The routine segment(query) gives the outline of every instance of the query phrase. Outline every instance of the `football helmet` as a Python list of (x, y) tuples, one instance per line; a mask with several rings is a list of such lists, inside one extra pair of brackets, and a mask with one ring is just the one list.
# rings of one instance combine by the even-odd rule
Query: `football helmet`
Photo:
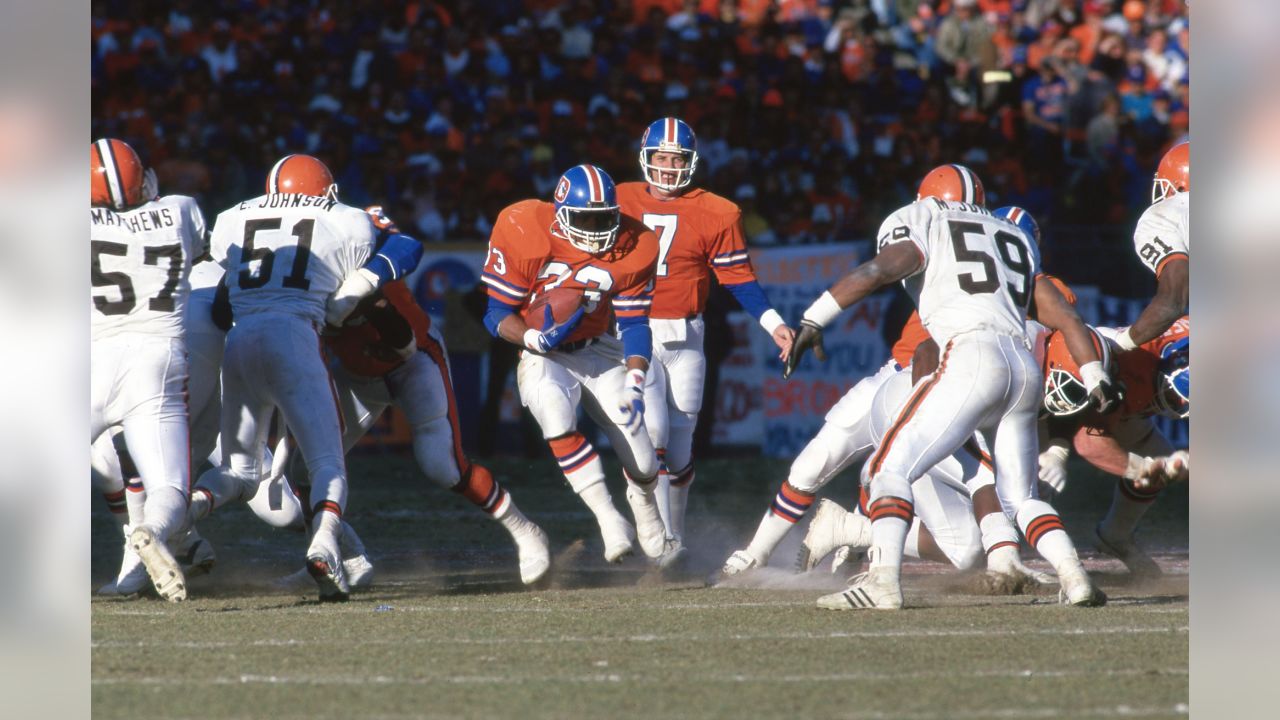
[[(696, 137), (689, 125), (678, 118), (668, 117), (654, 121), (647, 127), (642, 137), (639, 161), (646, 182), (665, 191), (674, 191), (686, 187), (691, 183), (697, 164), (698, 158)], [(657, 152), (681, 153), (687, 162), (684, 168), (661, 167), (652, 163), (652, 155)], [(674, 182), (669, 183), (661, 181), (661, 174), (673, 172), (676, 177)]]
[(1152, 204), (1159, 202), (1176, 193), (1189, 191), (1189, 169), (1190, 165), (1189, 148), (1189, 140), (1176, 145), (1166, 152), (1159, 164), (1153, 180), (1152, 193)]
[(322, 197), (337, 201), (338, 187), (333, 178), (332, 174), (325, 164), (316, 158), (305, 154), (292, 154), (284, 157), (275, 164), (269, 173), (266, 183), (266, 193), (300, 194)]
[(554, 191), (555, 222), (551, 229), (552, 234), (567, 240), (576, 248), (593, 255), (604, 253), (613, 247), (616, 241), (621, 219), (614, 182), (606, 172), (594, 165), (585, 164), (572, 167), (562, 175)]
[(1041, 234), (1038, 224), (1028, 211), (1016, 206), (1005, 206), (994, 211), (994, 215), (1008, 220), (1017, 226), (1033, 239), (1038, 247), (1041, 243)]
[(133, 148), (124, 141), (112, 138), (104, 138), (93, 142), (91, 149), (91, 205), (95, 207), (109, 207), (116, 210), (123, 210), (140, 205), (147, 201), (144, 191), (145, 173), (142, 163)]
[(974, 172), (965, 166), (957, 164), (948, 164), (936, 167), (925, 176), (918, 189), (917, 201), (932, 197), (948, 201), (962, 202), (985, 207), (985, 192), (982, 182)]
[[(1080, 375), (1079, 365), (1071, 355), (1064, 336), (1060, 331), (1055, 331), (1050, 335), (1045, 352), (1045, 371), (1044, 408), (1055, 416), (1068, 416), (1076, 414), (1089, 407), (1089, 393)], [(1103, 367), (1109, 369), (1111, 365), (1111, 355), (1109, 343), (1092, 327), (1086, 325)]]
[(1154, 400), (1155, 409), (1162, 415), (1173, 418), (1189, 418), (1190, 383), (1189, 368), (1189, 337), (1183, 337), (1166, 345), (1161, 349), (1156, 381)]

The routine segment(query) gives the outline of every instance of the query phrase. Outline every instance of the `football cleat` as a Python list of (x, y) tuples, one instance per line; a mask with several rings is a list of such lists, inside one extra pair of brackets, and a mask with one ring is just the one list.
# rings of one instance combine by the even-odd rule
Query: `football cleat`
[(149, 583), (149, 577), (138, 553), (133, 550), (127, 538), (131, 533), (130, 526), (125, 526), (126, 539), (121, 567), (116, 579), (98, 589), (97, 594), (105, 596), (130, 596), (138, 594)]
[(342, 519), (338, 543), (338, 548), (342, 558), (342, 563), (347, 579), (348, 585), (354, 589), (363, 589), (371, 586), (373, 580), (374, 566), (368, 558), (366, 549), (361, 540), (350, 524)]
[(634, 544), (636, 537), (635, 528), (619, 513), (614, 511), (610, 517), (598, 517), (604, 548), (604, 559), (610, 563), (618, 563), (634, 552)]
[(324, 602), (344, 602), (349, 599), (350, 587), (346, 578), (345, 568), (338, 560), (336, 554), (325, 548), (313, 544), (308, 551), (306, 561), (306, 569), (319, 589), (319, 601)]
[(1028, 578), (1041, 585), (1053, 585), (1059, 581), (1051, 574), (1034, 570), (1025, 566), (1021, 561), (1017, 548), (1010, 547), (994, 550), (987, 556), (987, 570), (989, 574), (1003, 575)]
[(666, 544), (666, 531), (653, 492), (646, 492), (629, 483), (626, 494), (626, 498), (632, 509), (636, 523), (636, 531), (639, 543), (646, 556), (652, 559), (658, 559), (663, 555)]
[(187, 598), (184, 575), (180, 566), (163, 542), (159, 541), (151, 529), (144, 525), (133, 530), (129, 539), (129, 545), (139, 556), (157, 592), (162, 598), (171, 602), (181, 602)]
[(203, 575), (209, 573), (216, 564), (216, 554), (211, 543), (199, 535), (193, 525), (185, 531), (170, 538), (169, 543), (170, 549), (182, 567), (184, 574), (188, 577)]
[(728, 577), (742, 574), (750, 570), (762, 567), (764, 564), (745, 550), (738, 550), (731, 554), (726, 560), (719, 573), (720, 577)]
[(1059, 594), (1059, 603), (1082, 607), (1100, 607), (1106, 604), (1107, 600), (1106, 594), (1096, 587), (1083, 567), (1077, 563), (1074, 568), (1059, 572), (1059, 579), (1061, 587)]
[(668, 569), (678, 564), (688, 556), (688, 549), (679, 538), (666, 538), (664, 542), (664, 549), (661, 555), (655, 561), (656, 566), (661, 569)]
[(525, 519), (510, 531), (516, 543), (519, 560), (519, 568), (522, 584), (531, 585), (536, 583), (546, 576), (551, 566), (549, 538), (541, 528), (531, 521)]
[(855, 548), (865, 548), (871, 545), (870, 522), (866, 517), (856, 513), (850, 513), (838, 504), (828, 499), (820, 499), (800, 547), (797, 563), (797, 570), (803, 572), (811, 570), (815, 567), (828, 555), (842, 546), (851, 546)]
[(1114, 539), (1105, 534), (1101, 522), (1095, 528), (1095, 535), (1098, 549), (1105, 554), (1120, 560), (1134, 578), (1143, 579), (1158, 578), (1164, 573), (1156, 561), (1140, 549), (1135, 542), (1132, 536), (1121, 539)]
[(849, 610), (872, 609), (894, 610), (903, 608), (903, 596), (900, 584), (880, 569), (873, 569), (855, 576), (847, 590), (820, 597), (817, 601), (818, 608), (836, 610)]

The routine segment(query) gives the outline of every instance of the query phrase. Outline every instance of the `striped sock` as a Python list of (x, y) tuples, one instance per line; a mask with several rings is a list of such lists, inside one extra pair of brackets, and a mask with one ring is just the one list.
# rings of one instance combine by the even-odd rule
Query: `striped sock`
[(795, 489), (790, 483), (784, 481), (771, 506), (771, 510), (773, 514), (793, 524), (800, 520), (815, 501), (815, 495)]
[(122, 524), (127, 524), (128, 520), (128, 506), (126, 500), (124, 487), (114, 492), (104, 492), (103, 497), (107, 505), (108, 509), (117, 520)]
[(583, 488), (600, 481), (604, 478), (603, 466), (595, 449), (581, 433), (574, 432), (548, 442), (563, 473), (574, 491), (580, 493)]
[(1024, 502), (1018, 513), (1018, 524), (1029, 544), (1046, 560), (1058, 570), (1066, 564), (1078, 564), (1078, 557), (1075, 549), (1058, 514), (1052, 507), (1040, 500), (1030, 500)]
[(868, 505), (868, 516), (871, 521), (872, 545), (876, 549), (874, 567), (882, 568), (896, 579), (901, 567), (906, 537), (915, 513), (910, 484), (903, 476), (887, 472), (879, 472), (873, 479), (870, 490), (870, 501)]
[(1112, 503), (1100, 526), (1101, 533), (1110, 538), (1127, 538), (1134, 532), (1138, 523), (1159, 495), (1160, 490), (1140, 489), (1134, 487), (1131, 480), (1122, 478), (1118, 481), (1114, 490)]
[(508, 494), (494, 478), (488, 469), (478, 464), (472, 464), (462, 480), (450, 489), (459, 494), (491, 516), (496, 516), (507, 506)]

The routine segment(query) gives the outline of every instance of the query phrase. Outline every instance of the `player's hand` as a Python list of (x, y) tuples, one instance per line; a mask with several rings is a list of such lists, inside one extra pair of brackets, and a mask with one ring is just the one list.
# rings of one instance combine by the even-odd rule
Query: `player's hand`
[(772, 339), (780, 350), (779, 359), (784, 361), (790, 351), (795, 339), (796, 335), (795, 331), (784, 324), (775, 328), (772, 333)]
[(806, 320), (801, 320), (801, 328), (784, 360), (784, 369), (783, 374), (784, 380), (790, 376), (807, 350), (812, 349), (815, 356), (820, 362), (825, 362), (826, 358), (825, 349), (823, 345), (823, 333), (821, 328)]
[(1107, 378), (1100, 381), (1089, 393), (1089, 403), (1101, 414), (1109, 414), (1119, 409), (1125, 397), (1125, 388), (1124, 383)]
[(1042, 482), (1056, 494), (1062, 493), (1067, 480), (1067, 462), (1070, 452), (1067, 446), (1059, 442), (1053, 442), (1039, 457), (1039, 480)]
[(1179, 450), (1168, 456), (1147, 459), (1141, 472), (1133, 481), (1134, 486), (1141, 490), (1157, 490), (1174, 483), (1185, 482), (1189, 479), (1189, 451)]
[(635, 432), (642, 424), (645, 410), (644, 395), (644, 387), (646, 375), (644, 371), (633, 368), (628, 370), (619, 408), (624, 420), (622, 426), (630, 433)]
[(913, 353), (911, 371), (913, 385), (922, 378), (932, 373), (937, 369), (940, 359), (940, 349), (935, 341), (930, 337), (918, 345)]
[(382, 206), (378, 205), (372, 205), (365, 209), (374, 225), (378, 230), (393, 234), (400, 233), (398, 227), (392, 219), (387, 216)]
[(548, 352), (563, 342), (574, 332), (586, 313), (586, 306), (581, 306), (564, 322), (559, 325), (555, 324), (552, 309), (549, 305), (544, 308), (545, 312), (542, 330), (537, 332), (535, 337), (526, 338), (526, 345), (532, 350), (543, 353)]

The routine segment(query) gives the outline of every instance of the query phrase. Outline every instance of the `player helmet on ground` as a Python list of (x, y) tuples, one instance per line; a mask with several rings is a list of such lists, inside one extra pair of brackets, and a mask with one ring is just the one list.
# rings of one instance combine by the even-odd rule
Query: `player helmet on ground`
[[(678, 118), (667, 117), (655, 121), (647, 127), (642, 137), (639, 161), (645, 181), (654, 186), (666, 191), (672, 191), (684, 188), (690, 184), (696, 168), (698, 159), (696, 136), (688, 124)], [(658, 152), (680, 153), (686, 158), (685, 168), (673, 168), (657, 166), (652, 163), (652, 155)], [(661, 180), (662, 173), (674, 173), (676, 177), (674, 182), (668, 183)]]
[(325, 164), (316, 158), (305, 154), (292, 154), (284, 157), (273, 166), (266, 181), (266, 191), (270, 193), (299, 194), (322, 197), (337, 201), (338, 186), (334, 182), (332, 174)]
[(590, 254), (598, 254), (608, 251), (615, 244), (621, 221), (621, 216), (613, 180), (605, 171), (593, 165), (583, 164), (571, 168), (562, 175), (554, 192), (554, 201), (556, 222), (551, 229), (552, 233), (567, 240), (575, 247)]
[(985, 207), (985, 192), (982, 182), (974, 172), (965, 166), (957, 164), (948, 164), (936, 167), (925, 176), (918, 189), (917, 201), (932, 197), (948, 201), (962, 202)]
[[(1051, 414), (1059, 416), (1070, 416), (1087, 409), (1089, 405), (1089, 393), (1080, 374), (1080, 367), (1072, 357), (1063, 334), (1055, 330), (1049, 337), (1045, 354), (1045, 373), (1044, 406)], [(1086, 325), (1103, 367), (1110, 368), (1111, 364), (1110, 344), (1092, 327)]]
[(131, 146), (124, 141), (112, 138), (104, 138), (94, 142), (91, 148), (91, 205), (97, 207), (109, 207), (116, 210), (123, 210), (140, 205), (148, 200), (144, 192), (145, 172), (141, 161)]
[(1014, 206), (1007, 206), (996, 209), (993, 214), (998, 217), (1008, 220), (1017, 226), (1033, 239), (1038, 247), (1041, 243), (1041, 234), (1038, 224), (1028, 211), (1020, 207)]
[(1174, 418), (1189, 418), (1190, 379), (1189, 372), (1189, 337), (1183, 337), (1161, 348), (1161, 357), (1157, 372), (1154, 402), (1156, 409), (1160, 414)]
[(1176, 145), (1166, 152), (1159, 164), (1153, 180), (1152, 195), (1152, 204), (1159, 202), (1174, 194), (1189, 191), (1189, 170), (1190, 166), (1189, 147), (1189, 140)]

